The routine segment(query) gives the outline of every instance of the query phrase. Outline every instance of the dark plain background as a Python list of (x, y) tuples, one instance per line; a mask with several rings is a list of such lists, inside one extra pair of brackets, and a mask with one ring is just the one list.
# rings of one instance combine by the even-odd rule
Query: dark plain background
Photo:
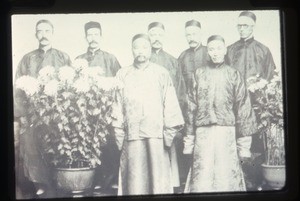
[[(11, 27), (10, 14), (17, 14), (52, 13), (100, 13), (123, 12), (144, 12), (177, 11), (211, 11), (242, 10), (257, 10), (280, 9), (282, 12), (282, 39), (283, 79), (285, 99), (285, 113), (287, 140), (286, 138), (287, 174), (287, 183), (286, 188), (281, 191), (267, 192), (261, 192), (237, 194), (230, 193), (218, 194), (198, 194), (158, 196), (142, 196), (90, 198), (76, 198), (76, 200), (118, 200), (122, 199), (133, 200), (213, 200), (221, 201), (228, 200), (268, 200), (272, 201), (281, 200), (299, 200), (299, 155), (298, 151), (299, 119), (299, 94), (298, 90), (299, 70), (299, 47), (298, 43), (299, 35), (298, 29), (299, 11), (297, 4), (297, 0), (293, 1), (285, 0), (210, 0), (206, 1), (194, 0), (175, 0), (171, 1), (163, 0), (1, 0), (0, 5), (1, 24), (0, 35), (1, 36), (0, 79), (1, 92), (0, 97), (0, 114), (1, 118), (0, 125), (0, 152), (1, 156), (0, 160), (1, 174), (0, 180), (1, 184), (0, 188), (1, 192), (0, 196), (1, 200), (14, 200), (14, 158), (13, 135), (13, 121), (12, 90), (11, 37)], [(71, 198), (69, 199), (50, 199), (53, 200), (75, 200)]]

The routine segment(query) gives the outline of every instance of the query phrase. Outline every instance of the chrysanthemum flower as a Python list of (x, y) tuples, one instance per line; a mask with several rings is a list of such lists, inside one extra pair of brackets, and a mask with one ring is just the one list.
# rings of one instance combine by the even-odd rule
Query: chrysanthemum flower
[(60, 80), (63, 81), (72, 82), (75, 76), (75, 71), (72, 67), (68, 66), (64, 66), (60, 68), (59, 71), (59, 75), (58, 75)]
[(44, 89), (44, 93), (49, 96), (55, 96), (57, 94), (59, 83), (57, 80), (52, 80), (46, 84)]
[(38, 80), (36, 78), (29, 76), (26, 75), (21, 77), (16, 80), (16, 88), (18, 88), (22, 90), (27, 94), (25, 95), (31, 96), (39, 91), (40, 88)]

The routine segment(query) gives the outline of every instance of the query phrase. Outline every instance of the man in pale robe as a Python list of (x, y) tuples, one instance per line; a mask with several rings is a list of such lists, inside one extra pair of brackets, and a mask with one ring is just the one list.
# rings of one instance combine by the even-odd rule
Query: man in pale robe
[(167, 194), (173, 192), (170, 157), (169, 152), (173, 139), (176, 134), (182, 127), (184, 122), (174, 87), (168, 71), (163, 67), (149, 61), (151, 54), (151, 43), (149, 37), (144, 34), (136, 34), (132, 40), (132, 48), (134, 59), (133, 65), (126, 67), (120, 69), (116, 76), (123, 84), (123, 88), (118, 95), (113, 107), (113, 115), (114, 119), (112, 124), (114, 128), (118, 147), (121, 151), (118, 195)]
[(184, 153), (193, 155), (193, 163), (189, 173), (186, 185), (185, 192), (213, 192), (246, 191), (245, 183), (240, 161), (242, 161), (251, 156), (250, 150), (251, 140), (251, 135), (257, 132), (256, 118), (251, 106), (249, 95), (242, 76), (237, 70), (225, 64), (224, 59), (227, 51), (224, 40), (221, 36), (213, 35), (207, 39), (207, 49), (211, 60), (207, 65), (197, 69), (193, 77), (192, 86), (188, 92), (188, 102), (187, 135), (185, 138), (185, 146)]

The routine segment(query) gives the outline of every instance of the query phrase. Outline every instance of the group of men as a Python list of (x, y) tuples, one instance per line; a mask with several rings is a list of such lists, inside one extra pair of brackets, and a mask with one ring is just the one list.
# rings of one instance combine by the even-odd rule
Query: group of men
[[(217, 35), (210, 36), (207, 41), (207, 46), (202, 45), (201, 32), (201, 22), (194, 20), (185, 22), (185, 36), (190, 47), (176, 59), (163, 49), (165, 27), (160, 21), (148, 24), (148, 34), (137, 34), (132, 39), (133, 64), (128, 67), (121, 67), (115, 56), (100, 49), (102, 30), (99, 22), (87, 22), (84, 28), (89, 47), (86, 53), (77, 57), (88, 61), (89, 67), (100, 66), (108, 77), (116, 76), (125, 86), (117, 95), (113, 107), (113, 119), (110, 140), (103, 153), (102, 164), (95, 179), (95, 188), (118, 183), (118, 195), (162, 194), (182, 192), (181, 186), (185, 186), (184, 192), (211, 192), (256, 190), (260, 184), (258, 166), (243, 166), (248, 162), (253, 163), (253, 152), (264, 152), (257, 144), (263, 144), (258, 136), (255, 116), (247, 89), (247, 78), (258, 74), (267, 80), (271, 79), (275, 66), (272, 56), (268, 48), (254, 39), (253, 34), (256, 21), (255, 13), (244, 11), (238, 17), (237, 29), (240, 34), (240, 40), (226, 48), (224, 37)], [(16, 175), (18, 193), (22, 194), (22, 176), (35, 184), (36, 195), (43, 197), (51, 197), (52, 186), (49, 182), (49, 174), (44, 173), (47, 166), (40, 155), (34, 133), (20, 134), (15, 130), (16, 150), (21, 149), (16, 156), (16, 162), (20, 161)], [(48, 65), (58, 68), (65, 65), (72, 65), (67, 54), (52, 47), (53, 26), (50, 21), (40, 20), (36, 25), (36, 37), (39, 42), (39, 48), (25, 55), (18, 66), (16, 78), (25, 75), (37, 77), (39, 70)], [(15, 103), (14, 111), (16, 126), (23, 123), (26, 110), (22, 105), (22, 95), (15, 93), (14, 99)]]

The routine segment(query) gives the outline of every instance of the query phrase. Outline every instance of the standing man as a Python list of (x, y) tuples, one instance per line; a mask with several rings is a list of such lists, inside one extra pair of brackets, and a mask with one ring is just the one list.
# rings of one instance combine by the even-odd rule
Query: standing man
[(186, 88), (189, 88), (191, 85), (193, 74), (197, 68), (201, 67), (206, 65), (208, 56), (207, 55), (207, 47), (202, 45), (201, 38), (202, 35), (201, 30), (201, 23), (195, 20), (190, 20), (185, 23), (185, 35), (190, 48), (181, 53), (181, 54), (178, 59), (179, 63), (185, 82)]
[[(102, 40), (102, 31), (100, 23), (92, 21), (86, 23), (84, 27), (87, 42), (89, 46), (87, 52), (77, 57), (76, 59), (84, 59), (88, 61), (89, 67), (101, 67), (105, 77), (111, 77), (115, 76), (117, 72), (121, 67), (116, 57), (113, 55), (100, 49), (100, 45)], [(110, 127), (110, 134), (107, 139), (107, 144), (102, 147), (102, 153), (101, 158), (102, 164), (97, 169), (95, 183), (95, 194), (101, 188), (106, 191), (114, 187), (114, 185), (117, 185), (118, 174), (119, 162), (119, 152), (115, 143), (113, 133)]]
[[(178, 59), (180, 69), (181, 69), (185, 83), (185, 93), (187, 93), (187, 89), (191, 87), (192, 83), (192, 78), (195, 70), (206, 65), (208, 56), (207, 55), (207, 47), (202, 45), (202, 40), (201, 25), (199, 21), (194, 20), (190, 20), (185, 23), (185, 36), (190, 48), (182, 52)], [(190, 155), (183, 155), (181, 160), (184, 160), (183, 167), (179, 169), (181, 171), (180, 175), (182, 175), (183, 183), (185, 183), (189, 168), (190, 168), (191, 159)], [(187, 117), (186, 118), (187, 108), (186, 101), (181, 107), (186, 121)]]
[[(152, 47), (152, 52), (151, 56), (150, 61), (164, 67), (168, 70), (176, 91), (177, 97), (179, 101), (181, 108), (184, 102), (185, 92), (185, 84), (181, 72), (181, 68), (179, 68), (177, 59), (172, 56), (163, 50), (163, 45), (165, 34), (165, 28), (163, 24), (159, 22), (153, 22), (148, 25), (148, 34), (150, 38)], [(177, 133), (175, 138), (171, 147), (170, 152), (172, 172), (172, 176), (174, 189), (175, 193), (179, 191), (180, 184), (179, 171), (179, 167), (183, 166), (182, 155), (182, 148), (183, 150), (182, 141), (182, 137), (181, 133)]]
[[(237, 28), (240, 35), (240, 40), (229, 46), (228, 49), (227, 59), (229, 64), (236, 69), (242, 74), (244, 80), (246, 81), (249, 77), (258, 75), (265, 79), (269, 81), (273, 76), (275, 66), (272, 55), (268, 47), (259, 42), (254, 39), (253, 32), (255, 28), (256, 21), (256, 17), (254, 13), (248, 11), (244, 11), (239, 14)], [(251, 149), (253, 153), (252, 160), (248, 161), (244, 163), (243, 168), (245, 175), (247, 187), (247, 190), (257, 190), (262, 183), (262, 178), (260, 166), (263, 161), (264, 152), (262, 136), (261, 134), (252, 136), (252, 147)]]
[(216, 35), (209, 37), (207, 43), (208, 53), (211, 59), (206, 66), (197, 69), (192, 80), (193, 85), (188, 92), (188, 116), (186, 125), (187, 129), (187, 137), (191, 141), (185, 147), (185, 153), (193, 155), (193, 161), (188, 178), (186, 188), (186, 192), (216, 192), (239, 191), (246, 191), (240, 160), (245, 157), (249, 157), (250, 149), (247, 138), (256, 132), (257, 128), (255, 115), (252, 109), (248, 92), (241, 74), (235, 69), (225, 64), (224, 59), (227, 51), (223, 37)]
[[(19, 155), (16, 161), (19, 160), (19, 165), (16, 176), (17, 180), (16, 183), (25, 186), (24, 179), (20, 178), (23, 172), (28, 180), (34, 183), (34, 186), (36, 190), (36, 195), (40, 197), (51, 197), (51, 190), (53, 190), (51, 184), (51, 178), (50, 171), (42, 158), (39, 147), (38, 134), (42, 130), (38, 129), (29, 129), (25, 131), (21, 128), (26, 128), (25, 124), (31, 124), (26, 117), (30, 112), (30, 108), (27, 107), (26, 103), (26, 97), (24, 92), (18, 89), (14, 89), (14, 111), (16, 140), (19, 140)], [(15, 77), (17, 79), (22, 76), (26, 75), (28, 76), (37, 77), (40, 70), (44, 67), (49, 65), (54, 67), (57, 69), (62, 66), (70, 65), (70, 61), (69, 56), (65, 53), (56, 49), (52, 48), (52, 41), (54, 30), (53, 24), (47, 20), (41, 20), (36, 23), (36, 37), (39, 43), (39, 48), (25, 55), (18, 65)], [(19, 132), (18, 127), (25, 132)]]
[(136, 34), (132, 40), (132, 50), (134, 58), (134, 62), (131, 66), (120, 69), (117, 76), (124, 86), (114, 105), (113, 114), (114, 118), (113, 125), (115, 129), (117, 144), (121, 151), (119, 189), (119, 195), (126, 195), (159, 194), (173, 193), (173, 189), (169, 151), (174, 137), (181, 128), (184, 123), (180, 108), (173, 83), (168, 71), (163, 67), (150, 62), (151, 50), (151, 42), (148, 36), (144, 34)]

